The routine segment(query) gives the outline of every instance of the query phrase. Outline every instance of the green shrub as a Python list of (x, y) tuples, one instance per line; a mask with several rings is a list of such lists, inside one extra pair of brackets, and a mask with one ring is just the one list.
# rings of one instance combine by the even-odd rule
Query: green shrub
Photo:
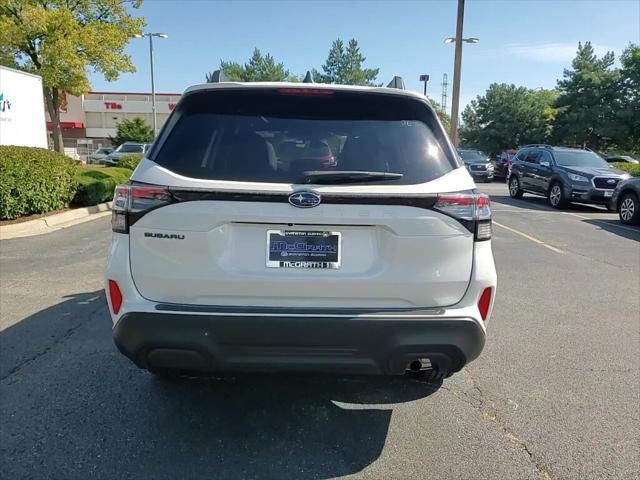
[(72, 203), (86, 206), (97, 205), (97, 204), (112, 200), (114, 191), (116, 185), (128, 182), (132, 172), (129, 169), (117, 167), (108, 167), (106, 168), (78, 168), (76, 174), (76, 179), (78, 183), (78, 189)]
[(133, 171), (137, 166), (141, 160), (143, 156), (142, 154), (129, 154), (122, 157), (119, 161), (117, 165), (120, 168), (127, 168)]
[(21, 216), (44, 213), (67, 207), (76, 192), (76, 184), (74, 176), (75, 167), (73, 160), (61, 154), (43, 148), (10, 146), (0, 146), (0, 219), (13, 219)]
[(627, 163), (619, 162), (621, 163), (617, 163), (611, 164), (615, 167), (614, 168), (625, 171), (629, 173), (633, 176), (636, 177), (640, 177), (640, 164), (635, 164)]

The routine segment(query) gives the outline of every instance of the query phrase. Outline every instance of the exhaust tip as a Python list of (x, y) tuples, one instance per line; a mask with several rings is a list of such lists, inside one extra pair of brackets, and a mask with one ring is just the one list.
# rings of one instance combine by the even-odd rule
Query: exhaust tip
[(407, 372), (411, 372), (415, 373), (428, 370), (432, 368), (430, 359), (426, 358), (419, 358), (412, 361), (407, 365), (406, 370)]

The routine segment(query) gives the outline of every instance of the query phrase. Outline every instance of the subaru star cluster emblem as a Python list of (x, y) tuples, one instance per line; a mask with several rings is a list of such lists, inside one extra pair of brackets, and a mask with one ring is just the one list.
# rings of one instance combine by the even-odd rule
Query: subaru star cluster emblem
[(321, 200), (320, 195), (313, 192), (305, 191), (297, 192), (290, 195), (288, 199), (289, 203), (293, 206), (301, 208), (309, 208), (314, 207), (320, 204)]

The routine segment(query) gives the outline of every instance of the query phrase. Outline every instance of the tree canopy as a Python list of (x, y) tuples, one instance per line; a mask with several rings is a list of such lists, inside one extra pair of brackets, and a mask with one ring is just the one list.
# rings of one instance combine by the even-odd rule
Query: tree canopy
[(147, 143), (152, 141), (154, 137), (154, 133), (152, 127), (147, 124), (142, 118), (136, 117), (132, 119), (125, 119), (117, 124), (117, 131), (116, 136), (111, 139), (116, 146), (118, 146), (126, 142), (132, 142)]
[(558, 96), (556, 104), (558, 112), (554, 127), (554, 139), (573, 145), (588, 145), (594, 148), (600, 148), (616, 135), (617, 124), (614, 120), (618, 105), (620, 72), (612, 68), (614, 61), (614, 52), (607, 52), (602, 58), (598, 58), (590, 42), (579, 44), (576, 56), (572, 62), (572, 68), (564, 70), (563, 79), (558, 81)]
[[(243, 65), (239, 63), (230, 61), (221, 61), (220, 68), (226, 78), (231, 81), (253, 82), (270, 81), (297, 81), (298, 79), (290, 74), (282, 62), (278, 62), (269, 54), (263, 55), (259, 49), (255, 48), (252, 56), (248, 62)], [(213, 82), (213, 72), (206, 73), (206, 82)]]
[(341, 39), (337, 39), (332, 44), (327, 59), (321, 68), (322, 72), (315, 69), (313, 71), (314, 80), (320, 83), (354, 85), (374, 85), (379, 72), (379, 68), (364, 68), (363, 65), (366, 59), (360, 51), (357, 40), (350, 39), (345, 49), (344, 43)]
[(526, 143), (542, 143), (547, 141), (551, 132), (551, 123), (555, 115), (554, 103), (555, 92), (547, 90), (533, 90), (512, 85), (494, 83), (490, 85), (485, 95), (479, 96), (468, 105), (462, 113), (463, 125), (460, 132), (463, 144), (476, 147), (484, 151), (494, 153)]
[(124, 48), (131, 37), (140, 33), (145, 23), (142, 18), (132, 16), (127, 9), (128, 4), (137, 9), (143, 0), (124, 1), (120, 0), (3, 0), (0, 4), (0, 59), (4, 64), (40, 75), (43, 80), (45, 100), (53, 125), (53, 137), (56, 150), (63, 152), (62, 138), (59, 121), (60, 98), (63, 92), (80, 95), (89, 91), (88, 68), (100, 73), (109, 81), (117, 79), (121, 72), (134, 72), (135, 68), (129, 56), (124, 53)]

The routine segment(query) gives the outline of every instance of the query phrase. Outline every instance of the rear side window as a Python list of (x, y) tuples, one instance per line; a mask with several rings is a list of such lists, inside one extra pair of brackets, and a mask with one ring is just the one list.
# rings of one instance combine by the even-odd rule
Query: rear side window
[(287, 88), (278, 90), (228, 90), (195, 92), (185, 96), (174, 113), (173, 126), (152, 152), (151, 159), (160, 165), (178, 174), (194, 178), (254, 182), (305, 183), (308, 171), (368, 171), (402, 174), (401, 178), (379, 180), (368, 183), (413, 184), (431, 181), (459, 166), (445, 143), (444, 134), (431, 110), (418, 100), (392, 95), (316, 90), (310, 93)]

